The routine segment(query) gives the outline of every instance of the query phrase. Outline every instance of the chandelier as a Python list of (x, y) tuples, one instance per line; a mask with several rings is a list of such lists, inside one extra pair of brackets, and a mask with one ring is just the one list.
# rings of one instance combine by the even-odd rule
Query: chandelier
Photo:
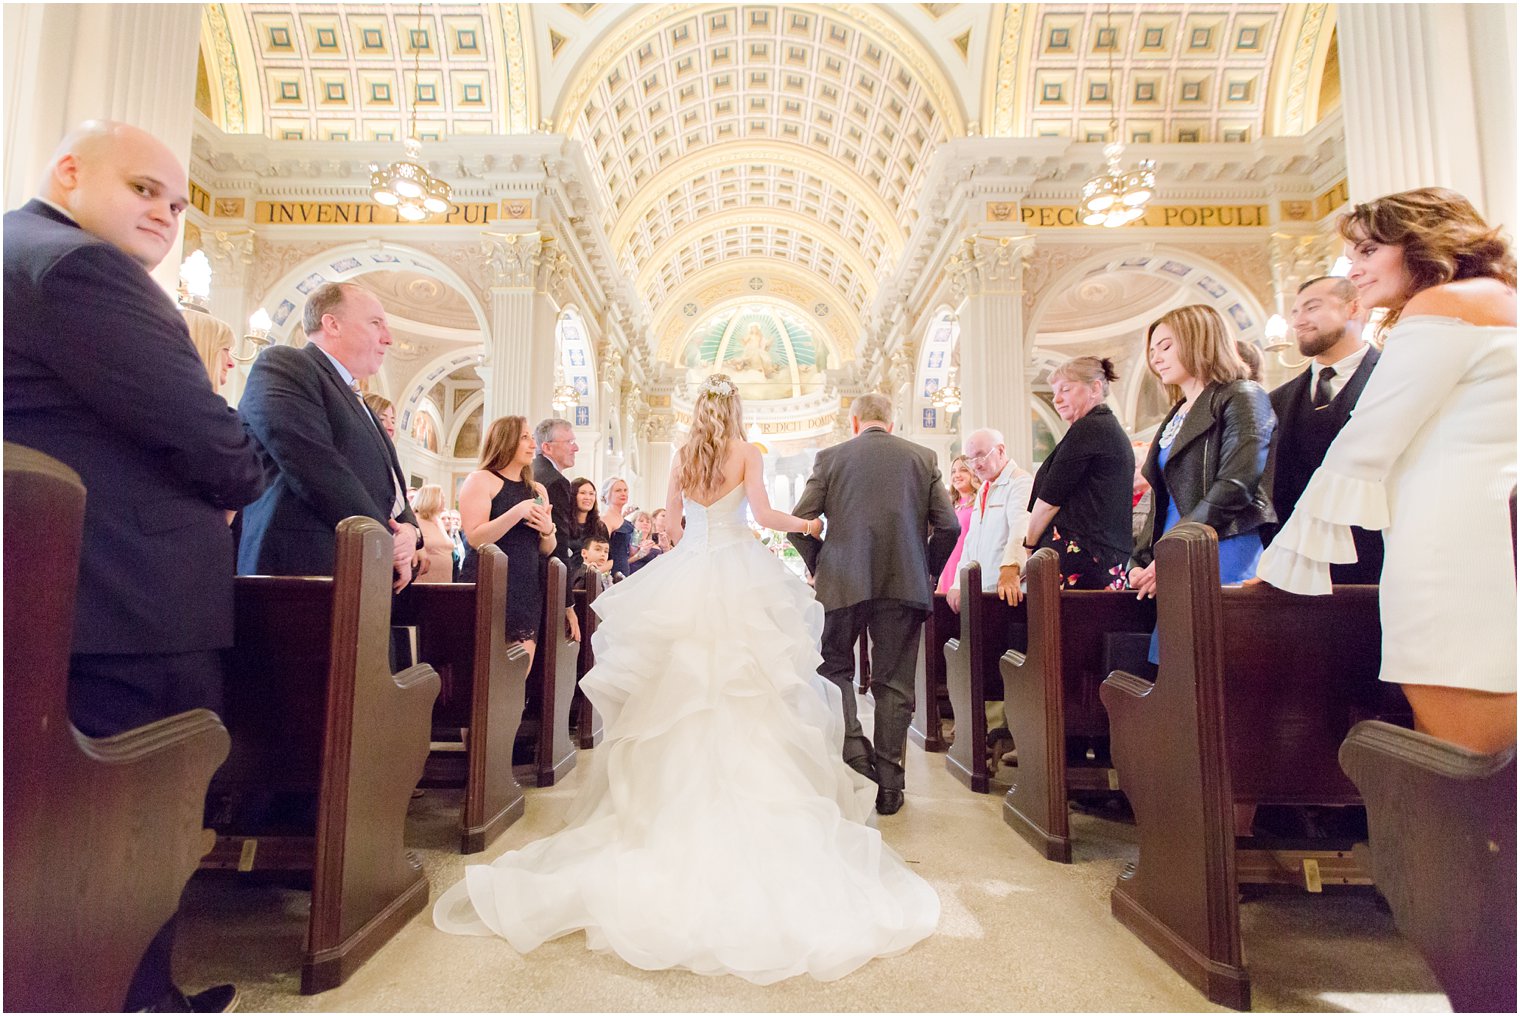
[[(371, 163), (371, 198), (379, 204), (395, 208), (398, 216), (405, 221), (416, 222), (450, 209), (451, 186), (428, 173), (420, 161), (421, 143), (416, 130), (416, 99), (414, 95), (407, 135), (403, 142), (405, 158), (383, 166)], [(414, 41), (414, 88), (418, 88), (420, 81), (420, 48)], [(422, 28), (422, 4), (418, 3), (418, 32)]]
[(566, 383), (562, 367), (556, 365), (555, 372), (555, 383), (551, 400), (551, 405), (557, 413), (567, 413), (580, 404), (580, 393), (574, 385)]
[(1142, 217), (1147, 203), (1154, 196), (1155, 184), (1154, 160), (1142, 160), (1129, 170), (1122, 169), (1124, 146), (1119, 134), (1118, 105), (1112, 54), (1117, 45), (1117, 36), (1113, 33), (1110, 4), (1106, 12), (1107, 30), (1109, 35), (1108, 58), (1109, 97), (1115, 113), (1110, 122), (1111, 140), (1103, 150), (1107, 165), (1105, 170), (1087, 181), (1082, 187), (1080, 209), (1083, 224), (1113, 228), (1125, 225)]
[(955, 371), (952, 367), (947, 376), (947, 383), (935, 391), (931, 399), (932, 405), (936, 408), (951, 414), (959, 412), (963, 403), (961, 390), (955, 382)]

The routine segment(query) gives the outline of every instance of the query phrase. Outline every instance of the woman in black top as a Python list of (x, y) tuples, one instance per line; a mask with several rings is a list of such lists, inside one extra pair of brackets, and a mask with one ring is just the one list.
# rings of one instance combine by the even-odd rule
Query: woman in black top
[(571, 571), (575, 570), (581, 563), (581, 551), (586, 541), (594, 534), (607, 535), (598, 510), (596, 484), (588, 478), (579, 477), (571, 481), (572, 524), (568, 528), (568, 532), (558, 534), (565, 542), (568, 547)]
[(532, 656), (535, 649), (544, 610), (541, 561), (556, 547), (556, 534), (545, 487), (533, 481), (531, 463), (535, 453), (534, 437), (523, 416), (506, 416), (492, 422), (484, 442), (480, 469), (470, 473), (461, 488), (458, 505), (468, 546), (460, 580), (473, 583), (478, 572), (479, 548), (494, 542), (507, 555), (509, 580), (506, 609), (506, 635), (508, 642), (521, 642)]
[(1031, 519), (1024, 546), (1031, 551), (1050, 546), (1059, 556), (1066, 589), (1125, 589), (1125, 571), (1132, 545), (1131, 496), (1135, 461), (1132, 443), (1104, 400), (1117, 376), (1110, 360), (1084, 355), (1059, 366), (1050, 374), (1056, 412), (1071, 426), (1036, 472), (1029, 510)]

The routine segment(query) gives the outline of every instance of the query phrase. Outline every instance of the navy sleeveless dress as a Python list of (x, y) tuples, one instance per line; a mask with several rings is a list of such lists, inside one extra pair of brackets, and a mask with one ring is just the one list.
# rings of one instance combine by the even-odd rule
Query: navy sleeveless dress
[[(505, 626), (507, 641), (537, 640), (543, 612), (542, 556), (539, 552), (540, 533), (523, 521), (508, 530), (496, 543), (508, 559), (508, 583)], [(523, 501), (532, 499), (537, 495), (530, 484), (509, 479), (496, 471), (491, 472), (502, 481), (502, 487), (492, 499), (489, 518), (497, 518)], [(461, 582), (475, 582), (478, 571), (479, 553), (469, 545), (461, 571)]]

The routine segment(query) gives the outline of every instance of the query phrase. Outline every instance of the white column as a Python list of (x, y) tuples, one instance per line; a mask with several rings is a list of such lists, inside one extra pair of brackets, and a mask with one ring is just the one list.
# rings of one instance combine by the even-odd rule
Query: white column
[[(203, 247), (212, 267), (212, 277), (208, 303), (211, 315), (231, 326), (237, 343), (234, 348), (239, 356), (253, 355), (256, 350), (240, 341), (249, 332), (248, 319), (252, 309), (249, 305), (247, 288), (254, 257), (254, 235), (251, 228), (231, 231), (202, 229)], [(237, 405), (251, 367), (251, 363), (235, 363), (222, 394), (232, 406)]]
[(1419, 3), (1415, 4), (1342, 4), (1337, 9), (1350, 200), (1356, 202), (1415, 187), (1440, 186), (1463, 192), (1489, 221), (1515, 228), (1515, 11), (1513, 5)]
[[(80, 121), (95, 118), (118, 120), (138, 126), (163, 141), (185, 166), (190, 154), (201, 3), (179, 4), (42, 4), (6, 5), (5, 14), (6, 207), (18, 207), (37, 192), (47, 160), (63, 135)], [(180, 256), (178, 242), (153, 275), (171, 294), (176, 288)]]
[(514, 234), (487, 233), (483, 236), (481, 252), (490, 276), (490, 333), (487, 337), (485, 365), (481, 373), (485, 381), (483, 430), (502, 415), (524, 415), (531, 426), (551, 414), (550, 400), (553, 377), (555, 311), (541, 284), (545, 260), (538, 232)]
[(971, 237), (950, 265), (954, 287), (966, 295), (960, 311), (960, 368), (957, 379), (964, 395), (959, 427), (962, 436), (984, 426), (1002, 431), (1010, 457), (1028, 469), (1032, 460), (1032, 433), (1030, 397), (1026, 380), (1022, 296), (1023, 263), (1035, 243), (1032, 236), (1026, 234), (1000, 237)]

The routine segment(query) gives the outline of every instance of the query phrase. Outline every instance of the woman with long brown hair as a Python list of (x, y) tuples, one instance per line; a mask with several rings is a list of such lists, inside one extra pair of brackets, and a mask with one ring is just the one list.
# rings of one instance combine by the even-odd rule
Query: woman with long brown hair
[(1462, 195), (1436, 187), (1391, 194), (1354, 207), (1338, 223), (1352, 264), (1348, 277), (1364, 305), (1384, 308), (1384, 351), (1350, 418), (1259, 564), (1262, 580), (1302, 595), (1330, 593), (1329, 565), (1357, 560), (1350, 526), (1383, 531), (1385, 554), (1380, 586), (1382, 633), (1381, 679), (1401, 684), (1420, 730), (1475, 750), (1491, 753), (1516, 743), (1516, 589), (1507, 498), (1516, 481), (1516, 264), (1511, 248)]
[(972, 511), (975, 497), (981, 486), (981, 482), (964, 453), (952, 458), (949, 479), (951, 499), (961, 529), (956, 544), (939, 577), (936, 592), (945, 593), (954, 582), (969, 530)]
[(677, 544), (658, 568), (645, 568), (596, 597), (595, 664), (580, 685), (605, 720), (605, 742), (594, 754), (567, 828), (466, 874), (434, 907), (436, 926), (460, 934), (499, 934), (524, 953), (549, 938), (584, 929), (593, 949), (612, 951), (644, 969), (683, 968), (706, 974), (730, 973), (762, 985), (803, 973), (832, 981), (877, 956), (901, 952), (933, 931), (939, 916), (938, 898), (866, 824), (876, 796), (868, 780), (843, 763), (840, 691), (817, 674), (823, 611), (810, 590), (754, 538), (747, 519), (784, 531), (816, 533), (821, 524), (773, 509), (768, 503), (760, 451), (745, 440), (738, 388), (724, 375), (712, 375), (698, 388), (689, 439), (678, 455), (669, 485), (669, 525)]
[(506, 613), (506, 636), (509, 642), (521, 642), (531, 655), (535, 649), (544, 606), (540, 563), (556, 547), (556, 531), (544, 486), (533, 481), (531, 465), (536, 448), (531, 430), (523, 416), (505, 416), (492, 421), (482, 447), (480, 468), (466, 476), (459, 495), (459, 507), (467, 548), (460, 581), (475, 582), (481, 547), (494, 543), (507, 555), (509, 580)]

